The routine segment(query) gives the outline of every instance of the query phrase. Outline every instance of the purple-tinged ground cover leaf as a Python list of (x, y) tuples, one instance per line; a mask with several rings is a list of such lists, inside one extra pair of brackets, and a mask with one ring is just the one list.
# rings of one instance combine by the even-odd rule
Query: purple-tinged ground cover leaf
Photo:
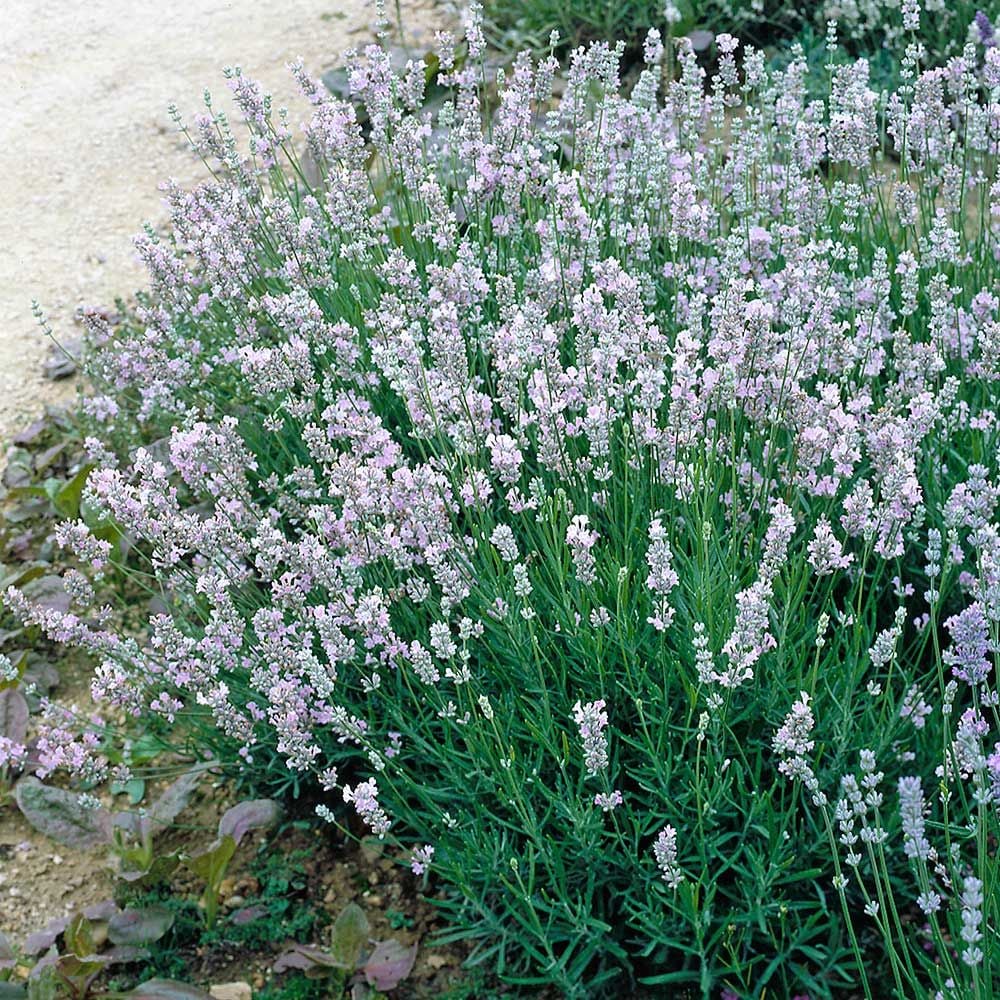
[(227, 810), (220, 819), (218, 831), (220, 837), (231, 836), (238, 845), (246, 834), (252, 830), (266, 829), (276, 824), (281, 817), (281, 807), (277, 802), (267, 799), (259, 799), (241, 802)]
[(120, 851), (121, 866), (117, 872), (117, 877), (128, 883), (152, 886), (165, 882), (179, 866), (181, 862), (181, 855), (179, 851), (174, 851), (167, 853), (156, 852), (151, 862), (146, 863), (146, 858), (136, 865), (138, 858), (133, 859), (127, 851)]
[(383, 992), (393, 989), (411, 973), (416, 959), (418, 947), (416, 943), (408, 947), (393, 939), (378, 942), (362, 967), (368, 984)]
[(169, 785), (150, 807), (149, 814), (153, 822), (152, 831), (154, 835), (172, 824), (188, 803), (204, 774), (204, 770), (190, 770), (182, 775)]
[(53, 574), (47, 574), (35, 578), (23, 587), (24, 593), (38, 606), (49, 611), (64, 613), (68, 612), (71, 600), (61, 577)]
[(226, 834), (214, 841), (209, 847), (195, 855), (186, 858), (186, 865), (205, 882), (201, 900), (205, 913), (206, 926), (210, 927), (214, 926), (218, 913), (220, 888), (228, 866), (237, 848), (236, 842), (231, 835)]
[(369, 923), (363, 908), (352, 902), (347, 904), (337, 917), (330, 931), (330, 947), (325, 949), (312, 945), (293, 944), (280, 957), (274, 965), (274, 972), (298, 969), (321, 975), (323, 970), (337, 969), (350, 972), (358, 968), (369, 935)]
[(78, 794), (44, 784), (32, 775), (21, 779), (15, 787), (14, 796), (19, 809), (31, 825), (40, 832), (67, 846), (77, 848), (92, 848), (110, 843), (112, 826), (111, 814), (103, 807), (91, 808), (81, 802)]
[[(36, 454), (34, 461), (34, 470), (37, 475), (46, 471), (67, 451), (67, 442), (60, 442)], [(59, 480), (53, 480), (51, 484), (47, 482), (44, 487), (51, 497), (54, 484)]]
[(269, 912), (268, 908), (265, 904), (259, 903), (252, 903), (236, 910), (231, 913), (228, 918), (229, 922), (240, 927), (257, 921), (267, 916)]
[(33, 478), (33, 464), (30, 453), (22, 448), (12, 448), (7, 451), (6, 464), (2, 476), (3, 485), (13, 491), (25, 487), (31, 483)]
[(23, 744), (26, 740), (29, 710), (27, 701), (21, 690), (15, 687), (11, 687), (0, 690), (0, 736), (5, 737), (15, 743)]
[[(51, 381), (58, 381), (70, 377), (76, 373), (78, 358), (69, 350), (60, 346), (52, 345), (42, 365), (42, 373), (45, 378)], [(79, 350), (77, 345), (77, 355)]]
[(120, 912), (120, 908), (116, 902), (110, 898), (90, 905), (83, 909), (83, 914), (89, 921), (108, 921), (113, 917)]
[(228, 865), (236, 850), (236, 843), (231, 836), (225, 835), (212, 843), (209, 847), (198, 853), (190, 856), (186, 860), (186, 864), (200, 877), (210, 884), (214, 884), (220, 882)]
[(16, 954), (11, 943), (6, 935), (0, 930), (0, 971), (7, 969), (13, 968), (16, 961)]
[(123, 995), (136, 1000), (210, 1000), (210, 994), (197, 987), (168, 979), (149, 979)]
[(27, 935), (24, 944), (24, 952), (30, 956), (37, 955), (51, 948), (69, 924), (69, 917), (61, 917), (49, 922), (45, 927)]
[(355, 966), (346, 966), (337, 961), (329, 952), (317, 946), (294, 944), (275, 961), (272, 968), (274, 972), (278, 973), (294, 969), (304, 971), (315, 969), (353, 969)]
[(52, 689), (58, 686), (60, 681), (60, 675), (58, 669), (52, 662), (27, 653), (22, 678), (24, 686), (33, 685), (39, 694), (46, 694)]
[(45, 417), (35, 420), (14, 434), (11, 439), (15, 445), (29, 445), (36, 441), (44, 432), (52, 426), (52, 421)]
[(106, 965), (125, 964), (135, 963), (143, 961), (151, 956), (149, 949), (135, 945), (117, 945), (92, 957)]
[(64, 932), (64, 938), (66, 947), (73, 955), (82, 960), (95, 954), (98, 949), (94, 939), (92, 925), (82, 912), (77, 912), (69, 921)]
[(175, 914), (164, 906), (149, 906), (139, 909), (126, 909), (111, 917), (108, 924), (108, 936), (112, 943), (120, 945), (140, 945), (152, 943), (163, 937), (174, 923)]

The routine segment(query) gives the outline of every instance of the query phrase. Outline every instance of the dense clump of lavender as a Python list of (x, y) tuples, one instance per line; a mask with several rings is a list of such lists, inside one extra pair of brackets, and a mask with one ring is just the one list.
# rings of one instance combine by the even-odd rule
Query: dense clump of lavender
[[(890, 969), (897, 982), (945, 982), (917, 972), (899, 912), (908, 898), (934, 921), (945, 907), (964, 949), (942, 976), (978, 975), (996, 925), (978, 888), (1000, 787), (994, 661), (1000, 615), (996, 390), (999, 379), (1000, 48), (972, 46), (942, 69), (922, 72), (911, 50), (898, 94), (875, 94), (865, 62), (831, 68), (828, 99), (808, 99), (801, 52), (782, 73), (768, 73), (762, 54), (719, 35), (717, 72), (708, 80), (690, 46), (677, 49), (678, 78), (665, 74), (663, 41), (651, 37), (642, 74), (624, 94), (616, 51), (603, 43), (576, 52), (555, 100), (556, 61), (520, 55), (495, 83), (481, 78), (482, 36), (474, 10), (463, 49), (442, 33), (436, 56), (446, 100), (425, 111), (426, 65), (412, 61), (398, 75), (379, 46), (351, 56), (350, 102), (331, 97), (293, 66), (313, 109), (300, 160), (285, 116), (238, 70), (229, 78), (251, 138), (245, 153), (218, 112), (196, 119), (191, 136), (215, 177), (192, 192), (170, 187), (171, 239), (138, 241), (152, 281), (135, 326), (113, 332), (91, 316), (92, 373), (105, 392), (87, 403), (96, 427), (87, 503), (136, 542), (131, 571), (157, 602), (142, 638), (115, 629), (112, 609), (59, 611), (6, 595), (23, 619), (95, 656), (94, 696), (259, 783), (306, 785), (332, 822), (351, 809), (375, 835), (410, 847), (415, 871), (456, 888), (455, 919), (504, 950), (511, 968), (577, 996), (639, 974), (753, 993), (780, 949), (783, 985), (822, 994), (826, 958), (857, 980), (865, 971), (853, 928), (856, 910), (897, 943)], [(37, 754), (42, 772), (65, 768), (89, 781), (128, 776), (50, 705)], [(80, 521), (59, 537), (94, 574), (121, 558)], [(164, 447), (120, 461), (107, 443), (136, 423), (171, 427)], [(925, 814), (944, 806), (957, 832), (939, 847)], [(947, 953), (948, 928), (936, 924), (933, 941)], [(889, 774), (899, 808), (882, 801)]]

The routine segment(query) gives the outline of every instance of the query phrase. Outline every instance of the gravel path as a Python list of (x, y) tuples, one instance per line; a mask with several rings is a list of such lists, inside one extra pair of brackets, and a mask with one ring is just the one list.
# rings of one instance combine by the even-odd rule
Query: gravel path
[[(188, 119), (199, 109), (203, 88), (210, 87), (218, 105), (229, 107), (222, 66), (239, 64), (292, 109), (294, 124), (306, 117), (284, 65), (299, 54), (314, 74), (332, 65), (345, 48), (370, 41), (374, 9), (363, 0), (51, 0), (4, 0), (0, 38), (0, 87), (7, 104), (0, 122), (0, 423), (0, 441), (49, 403), (70, 396), (73, 382), (51, 383), (41, 377), (41, 363), (49, 347), (31, 315), (31, 299), (40, 301), (59, 339), (75, 337), (73, 317), (79, 305), (107, 304), (141, 286), (142, 273), (132, 251), (131, 238), (147, 220), (157, 223), (163, 215), (157, 184), (167, 177), (189, 182), (203, 176), (166, 114), (167, 105), (174, 100)], [(404, 24), (410, 44), (421, 26), (438, 19), (429, 0), (403, 0)]]

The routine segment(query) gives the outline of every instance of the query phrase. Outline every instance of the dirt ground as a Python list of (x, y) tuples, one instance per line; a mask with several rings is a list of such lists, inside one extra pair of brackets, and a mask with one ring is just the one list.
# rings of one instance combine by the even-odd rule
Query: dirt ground
[[(230, 107), (221, 67), (239, 65), (274, 93), (276, 106), (288, 105), (296, 125), (308, 116), (284, 64), (300, 54), (315, 75), (336, 64), (343, 49), (372, 41), (374, 8), (363, 0), (243, 0), (59, 0), (43, 5), (34, 0), (4, 0), (0, 20), (0, 90), (8, 102), (0, 121), (0, 423), (0, 442), (4, 442), (48, 403), (68, 399), (75, 392), (74, 379), (52, 383), (41, 376), (48, 345), (31, 316), (31, 299), (39, 301), (59, 339), (75, 337), (74, 314), (78, 306), (108, 304), (142, 286), (142, 272), (132, 250), (132, 238), (146, 219), (156, 225), (164, 216), (157, 184), (168, 176), (190, 184), (203, 176), (165, 110), (173, 100), (187, 118), (200, 109), (201, 92), (208, 85), (218, 106)], [(110, 888), (102, 854), (85, 854), (60, 847), (35, 833), (10, 806), (0, 808), (0, 927), (18, 938), (73, 909), (106, 897)], [(450, 17), (448, 6), (429, 0), (403, 0), (406, 42), (425, 52), (432, 30)]]
[[(32, 317), (31, 299), (39, 301), (59, 339), (75, 336), (73, 317), (79, 305), (107, 305), (141, 285), (142, 275), (130, 241), (146, 220), (157, 223), (163, 215), (157, 184), (167, 177), (189, 182), (202, 176), (165, 110), (173, 100), (188, 119), (199, 110), (203, 88), (211, 89), (218, 105), (229, 107), (222, 67), (237, 64), (274, 93), (276, 105), (290, 107), (294, 124), (307, 116), (284, 65), (300, 54), (314, 75), (336, 63), (343, 49), (371, 41), (374, 6), (362, 0), (115, 0), (3, 0), (0, 21), (0, 92), (7, 103), (0, 121), (0, 423), (2, 441), (46, 404), (72, 395), (73, 383), (44, 381), (40, 368), (49, 346)], [(428, 41), (427, 25), (441, 22), (441, 5), (431, 0), (402, 0), (407, 42)]]

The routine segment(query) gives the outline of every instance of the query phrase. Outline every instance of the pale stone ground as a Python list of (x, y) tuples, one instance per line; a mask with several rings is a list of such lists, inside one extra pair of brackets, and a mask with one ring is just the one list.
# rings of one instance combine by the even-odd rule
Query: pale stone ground
[[(188, 119), (199, 110), (203, 88), (210, 87), (218, 105), (229, 107), (222, 67), (237, 64), (273, 92), (276, 104), (291, 107), (295, 125), (307, 116), (284, 65), (300, 54), (314, 75), (336, 63), (344, 48), (370, 42), (375, 10), (363, 0), (123, 0), (4, 0), (0, 7), (0, 94), (5, 105), (0, 116), (0, 441), (41, 410), (43, 403), (69, 397), (73, 384), (44, 382), (40, 367), (48, 346), (33, 319), (30, 300), (39, 300), (59, 338), (74, 337), (73, 315), (79, 305), (111, 304), (117, 295), (129, 296), (143, 280), (130, 240), (145, 221), (160, 222), (163, 213), (157, 184), (168, 176), (187, 182), (201, 178), (199, 168), (166, 113), (174, 100)], [(407, 42), (441, 17), (432, 0), (403, 0)]]
[[(237, 64), (274, 93), (276, 106), (289, 106), (295, 126), (308, 117), (284, 66), (300, 54), (315, 76), (336, 63), (343, 49), (372, 41), (374, 10), (363, 0), (65, 0), (1, 0), (0, 5), (0, 94), (4, 103), (0, 120), (0, 443), (41, 410), (45, 404), (72, 396), (73, 380), (53, 384), (40, 376), (48, 346), (31, 316), (31, 299), (39, 300), (59, 338), (76, 336), (73, 317), (78, 305), (111, 305), (116, 296), (128, 297), (143, 281), (130, 241), (146, 219), (155, 225), (165, 217), (157, 184), (168, 176), (191, 184), (204, 176), (165, 110), (172, 100), (190, 121), (208, 85), (218, 106), (230, 107), (221, 68)], [(9, 804), (0, 807), (0, 928), (17, 939), (69, 911), (108, 896), (110, 885), (102, 855), (65, 849), (41, 838)], [(448, 20), (448, 8), (431, 0), (403, 0), (405, 38), (418, 55), (427, 49), (432, 29)]]

